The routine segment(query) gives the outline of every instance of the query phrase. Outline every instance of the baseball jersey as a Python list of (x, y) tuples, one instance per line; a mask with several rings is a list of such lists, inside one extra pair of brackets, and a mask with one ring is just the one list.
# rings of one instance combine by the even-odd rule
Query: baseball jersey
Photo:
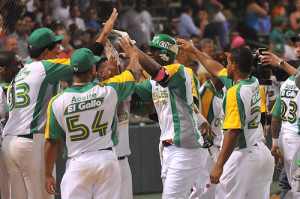
[(222, 128), (224, 116), (222, 108), (222, 104), (224, 95), (223, 93), (219, 93), (213, 88), (211, 86), (207, 81), (206, 83), (204, 83), (200, 89), (201, 107), (201, 114), (206, 118), (208, 122), (212, 127), (217, 136), (215, 137), (214, 138), (214, 143), (216, 146), (220, 146), (222, 138)]
[(45, 60), (41, 61), (27, 62), (24, 68), (19, 71), (19, 72), (12, 81), (8, 89), (8, 95), (7, 102), (9, 109), (9, 114), (10, 116), (7, 122), (4, 132), (5, 135), (23, 135), (33, 133), (44, 133), (47, 116), (46, 114), (47, 110), (47, 106), (50, 100), (57, 92), (57, 82), (60, 80), (72, 79), (72, 75), (70, 67), (70, 59), (53, 59), (51, 60)]
[(200, 107), (199, 93), (200, 87), (200, 83), (197, 77), (194, 73), (192, 69), (187, 67), (184, 68), (189, 72), (187, 73), (189, 73), (192, 80), (193, 92), (194, 102), (199, 109)]
[(1, 124), (0, 129), (0, 147), (2, 144), (2, 138), (3, 130), (5, 123), (5, 119), (7, 110), (6, 95), (7, 90), (9, 83), (0, 83), (0, 120)]
[(163, 66), (167, 71), (169, 75), (169, 79), (166, 87), (161, 86), (158, 82), (154, 81), (150, 78), (143, 82), (139, 83), (136, 87), (135, 91), (140, 98), (147, 102), (153, 101), (158, 116), (161, 132), (160, 140), (172, 142), (176, 147), (191, 148), (195, 148), (202, 147), (198, 141), (199, 137), (199, 132), (196, 127), (196, 123), (194, 119), (196, 116), (193, 109), (194, 102), (193, 101), (193, 89), (191, 76), (184, 66), (179, 64), (172, 64), (172, 65)]
[(279, 119), (281, 119), (282, 123), (280, 135), (281, 134), (287, 133), (300, 135), (300, 123), (299, 119), (300, 115), (300, 109), (298, 109), (298, 105), (300, 102), (300, 96), (298, 95), (299, 89), (296, 87), (295, 82), (295, 76), (291, 76), (283, 83), (280, 89), (280, 94), (271, 112), (273, 116)]
[[(258, 80), (254, 77), (250, 77), (249, 79), (241, 81), (229, 88), (225, 96), (223, 103), (223, 107), (225, 118), (224, 117), (223, 130), (232, 129), (240, 129), (241, 131), (239, 137), (238, 144), (236, 149), (241, 149), (246, 148), (252, 146), (258, 142), (263, 141), (264, 138), (262, 126), (260, 122), (261, 116), (261, 97), (259, 85)], [(224, 74), (228, 72), (225, 68), (226, 71), (220, 72), (220, 74)]]
[(73, 86), (68, 88), (60, 94), (52, 98), (49, 104), (47, 112), (48, 118), (45, 135), (46, 138), (55, 139), (66, 139), (67, 157), (73, 157), (82, 153), (83, 152), (94, 151), (115, 146), (118, 142), (115, 130), (117, 123), (118, 122), (114, 119), (118, 104), (134, 92), (135, 80), (131, 71), (127, 70), (120, 75), (116, 76), (98, 84), (99, 83), (89, 83), (83, 86)]
[(118, 144), (114, 147), (114, 151), (118, 157), (127, 156), (131, 153), (129, 145), (129, 125), (130, 107), (130, 102), (125, 100), (123, 102), (123, 107), (122, 112), (120, 116), (118, 116), (117, 132), (118, 140)]

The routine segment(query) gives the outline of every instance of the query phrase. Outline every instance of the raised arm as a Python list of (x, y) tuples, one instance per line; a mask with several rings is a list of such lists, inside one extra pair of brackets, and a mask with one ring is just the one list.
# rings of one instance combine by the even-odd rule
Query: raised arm
[(217, 78), (219, 78), (219, 74), (224, 68), (221, 64), (214, 60), (210, 58), (193, 46), (187, 41), (182, 39), (177, 39), (176, 41), (179, 43), (181, 43), (180, 48), (181, 48), (189, 52), (189, 53), (193, 53), (201, 63), (207, 71)]
[(128, 64), (127, 69), (131, 69), (134, 74), (136, 80), (138, 74), (139, 68), (139, 64), (137, 48), (134, 45), (130, 40), (131, 39), (128, 39), (120, 37), (119, 42), (119, 44), (123, 50), (124, 51), (123, 56), (125, 57), (129, 57), (130, 61), (129, 62), (129, 66)]
[(138, 54), (138, 58), (140, 63), (142, 67), (147, 73), (153, 77), (156, 77), (159, 71), (162, 67), (162, 66), (151, 58), (146, 54), (137, 48)]
[[(278, 64), (283, 61), (282, 59), (278, 57), (274, 54), (270, 52), (264, 51), (263, 54), (264, 56), (261, 57), (261, 61), (263, 66), (270, 65), (275, 66), (273, 67), (277, 67), (281, 66)], [(297, 70), (289, 64), (286, 62), (285, 61), (281, 68), (285, 71), (290, 75), (295, 75), (297, 72)]]

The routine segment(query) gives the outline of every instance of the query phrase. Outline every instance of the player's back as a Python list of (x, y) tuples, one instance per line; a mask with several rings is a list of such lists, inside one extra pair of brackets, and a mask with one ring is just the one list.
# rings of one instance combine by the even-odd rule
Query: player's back
[(279, 133), (283, 134), (286, 133), (299, 134), (299, 128), (298, 119), (300, 115), (300, 110), (298, 107), (298, 105), (300, 101), (300, 97), (298, 94), (299, 90), (295, 84), (295, 76), (291, 76), (283, 83), (280, 89), (280, 98), (281, 108), (280, 107), (281, 113), (280, 115), (282, 123), (281, 132)]
[[(239, 137), (238, 148), (240, 149), (250, 147), (263, 140), (263, 130), (260, 122), (261, 116), (261, 97), (258, 80), (254, 77), (239, 82), (228, 90), (226, 96), (225, 102), (228, 106), (232, 106), (236, 112), (235, 118), (227, 118), (226, 109), (225, 112), (225, 122), (222, 129), (232, 129), (234, 128), (243, 130)], [(226, 127), (230, 124), (230, 128)]]
[(63, 60), (40, 61), (27, 63), (23, 69), (18, 73), (11, 83), (8, 89), (8, 98), (7, 102), (9, 107), (9, 119), (7, 122), (4, 134), (17, 135), (23, 135), (33, 133), (44, 133), (47, 116), (46, 114), (47, 106), (50, 100), (57, 92), (57, 82), (63, 79), (67, 79), (71, 77), (71, 72), (65, 64), (69, 64), (69, 60)]

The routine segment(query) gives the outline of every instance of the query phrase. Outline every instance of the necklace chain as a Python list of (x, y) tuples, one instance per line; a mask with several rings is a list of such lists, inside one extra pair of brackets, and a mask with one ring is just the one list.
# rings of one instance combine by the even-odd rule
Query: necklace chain
[(74, 86), (79, 85), (85, 85), (91, 82), (86, 82), (84, 83), (73, 83), (73, 85), (76, 85)]

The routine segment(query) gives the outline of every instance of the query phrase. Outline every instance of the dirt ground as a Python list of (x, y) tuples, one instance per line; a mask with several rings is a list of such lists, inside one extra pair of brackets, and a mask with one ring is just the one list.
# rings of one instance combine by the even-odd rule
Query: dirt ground
[(280, 196), (278, 195), (274, 195), (269, 197), (271, 198), (269, 199), (280, 199)]

